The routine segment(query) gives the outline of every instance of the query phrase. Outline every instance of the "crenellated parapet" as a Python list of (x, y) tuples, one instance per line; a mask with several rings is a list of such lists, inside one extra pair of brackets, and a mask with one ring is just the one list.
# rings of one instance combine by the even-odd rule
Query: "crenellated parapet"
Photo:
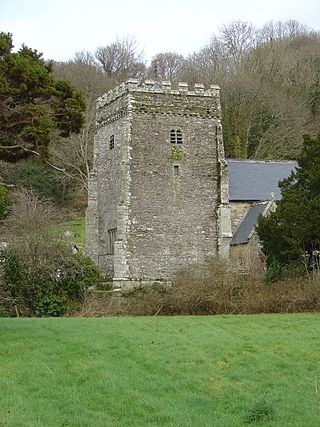
[(142, 82), (136, 79), (130, 79), (121, 84), (97, 99), (97, 109), (103, 108), (120, 97), (131, 92), (153, 93), (160, 94), (167, 94), (191, 96), (216, 97), (220, 97), (220, 87), (216, 85), (212, 85), (207, 89), (205, 89), (204, 85), (200, 83), (196, 83), (191, 86), (184, 82), (180, 82), (176, 85), (172, 85), (171, 81), (164, 81), (160, 82), (152, 80), (146, 80)]
[(221, 117), (220, 94), (220, 87), (212, 84), (207, 90), (203, 84), (197, 83), (191, 86), (184, 82), (180, 82), (174, 86), (170, 81), (159, 82), (152, 80), (147, 80), (140, 82), (136, 79), (130, 79), (118, 86), (101, 97), (97, 101), (97, 108), (96, 123), (98, 128), (104, 126), (108, 123), (113, 122), (126, 115), (129, 111), (138, 114), (154, 114), (193, 117), (212, 118), (217, 119)]

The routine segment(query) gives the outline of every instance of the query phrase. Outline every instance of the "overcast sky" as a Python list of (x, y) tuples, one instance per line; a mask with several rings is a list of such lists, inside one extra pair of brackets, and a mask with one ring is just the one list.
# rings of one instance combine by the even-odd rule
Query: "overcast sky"
[(63, 60), (70, 59), (76, 51), (83, 50), (95, 51), (98, 46), (106, 45), (119, 38), (129, 35), (134, 35), (148, 59), (158, 52), (174, 51), (185, 55), (201, 48), (209, 39), (213, 33), (217, 33), (220, 26), (234, 20), (248, 21), (259, 28), (267, 21), (294, 19), (315, 29), (320, 31), (320, 0), (170, 0), (161, 0), (156, 2), (152, 0), (49, 0), (0, 0), (0, 30), (13, 33), (15, 47), (23, 43), (43, 53), (46, 59)]

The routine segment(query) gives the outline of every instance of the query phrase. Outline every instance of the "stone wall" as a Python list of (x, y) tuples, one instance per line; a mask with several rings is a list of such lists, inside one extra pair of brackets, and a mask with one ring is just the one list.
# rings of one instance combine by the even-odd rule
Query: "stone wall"
[(253, 202), (239, 201), (234, 201), (232, 202), (231, 203), (231, 225), (232, 233), (234, 233), (240, 222), (243, 218), (248, 210), (252, 203)]
[[(178, 269), (190, 263), (201, 260), (207, 255), (215, 255), (217, 250), (217, 216), (218, 194), (217, 190), (218, 180), (217, 162), (211, 161), (216, 157), (215, 124), (212, 120), (190, 117), (187, 122), (182, 116), (164, 116), (148, 117), (150, 113), (134, 114), (132, 137), (131, 196), (131, 230), (130, 237), (131, 247), (129, 259), (131, 274), (135, 277), (151, 278), (168, 277)], [(181, 129), (183, 142), (180, 146), (170, 143), (170, 129)], [(179, 166), (179, 175), (174, 175), (174, 166)]]
[(264, 268), (265, 262), (265, 258), (262, 252), (261, 247), (257, 233), (253, 233), (248, 243), (244, 244), (230, 245), (230, 263), (232, 270), (245, 272), (254, 271), (261, 274)]

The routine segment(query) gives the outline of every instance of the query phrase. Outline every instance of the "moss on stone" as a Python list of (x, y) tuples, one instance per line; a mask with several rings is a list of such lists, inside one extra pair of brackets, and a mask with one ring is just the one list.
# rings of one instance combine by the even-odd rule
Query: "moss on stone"
[(171, 150), (171, 160), (174, 161), (179, 161), (183, 159), (184, 154), (182, 149), (183, 148), (176, 145), (172, 145)]

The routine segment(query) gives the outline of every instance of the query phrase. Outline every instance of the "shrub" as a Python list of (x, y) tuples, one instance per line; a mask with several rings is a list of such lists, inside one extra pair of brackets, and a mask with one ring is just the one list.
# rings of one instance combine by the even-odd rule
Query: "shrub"
[(86, 316), (93, 315), (195, 315), (268, 313), (320, 311), (320, 273), (304, 278), (298, 277), (272, 283), (267, 283), (255, 272), (247, 274), (231, 272), (228, 266), (215, 259), (209, 259), (206, 263), (192, 266), (180, 272), (174, 277), (172, 286), (155, 286), (138, 288), (128, 292), (124, 292), (121, 298), (110, 293), (88, 295), (82, 310), (77, 314)]
[(20, 237), (47, 230), (48, 226), (56, 222), (59, 216), (59, 212), (49, 199), (37, 197), (33, 192), (26, 189), (12, 191), (12, 204), (10, 211), (3, 224), (4, 228), (0, 231), (4, 234), (13, 234)]
[(4, 218), (7, 212), (9, 206), (11, 202), (6, 189), (4, 186), (0, 185), (0, 220)]
[(67, 312), (79, 309), (84, 299), (85, 292), (88, 287), (96, 284), (99, 279), (99, 272), (90, 259), (80, 254), (74, 255), (64, 243), (56, 241), (42, 235), (34, 235), (18, 245), (15, 245), (1, 254), (1, 265), (2, 273), (0, 281), (2, 291), (11, 297), (6, 299), (6, 309), (13, 315), (38, 316), (61, 316)]

